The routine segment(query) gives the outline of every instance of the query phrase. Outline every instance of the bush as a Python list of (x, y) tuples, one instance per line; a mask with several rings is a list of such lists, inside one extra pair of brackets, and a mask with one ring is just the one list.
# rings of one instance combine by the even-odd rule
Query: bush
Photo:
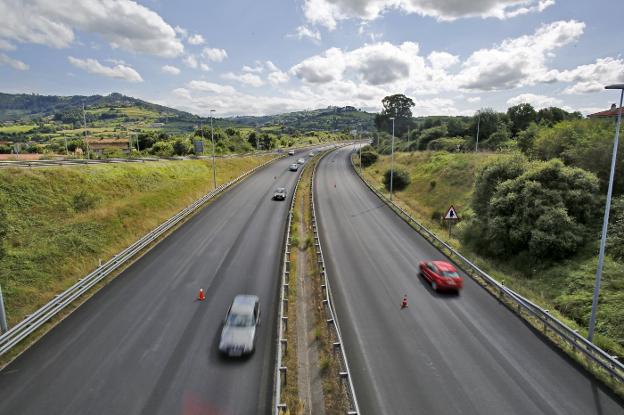
[(173, 144), (172, 149), (174, 154), (176, 155), (180, 155), (181, 156), (189, 154), (191, 150), (191, 145), (188, 139), (182, 138), (177, 138)]
[(607, 242), (607, 249), (609, 254), (615, 259), (619, 261), (624, 261), (624, 196), (613, 199), (610, 212), (610, 219)]
[(173, 155), (173, 146), (171, 142), (161, 141), (157, 141), (150, 150), (150, 154), (151, 153), (158, 156), (165, 157), (169, 157)]
[(375, 163), (378, 159), (378, 155), (373, 148), (369, 145), (361, 149), (361, 155), (362, 165), (363, 167), (367, 167)]
[(72, 201), (72, 206), (75, 212), (82, 212), (90, 209), (94, 207), (100, 198), (96, 194), (82, 190), (77, 194), (73, 196)]
[(470, 146), (470, 141), (465, 140), (463, 137), (445, 137), (443, 138), (436, 139), (428, 143), (427, 150), (434, 151), (440, 151), (454, 152), (463, 151), (467, 150)]
[[(411, 179), (408, 172), (402, 169), (395, 168), (392, 177), (392, 183), (393, 191), (399, 191), (404, 189), (411, 183)], [(386, 189), (390, 191), (390, 185), (391, 171), (389, 168), (384, 174), (383, 182)]]
[[(567, 167), (558, 159), (535, 163), (521, 175), (501, 182), (490, 192), (493, 181), (491, 176), (480, 174), (480, 180), (488, 179), (486, 185), (477, 181), (476, 188), (482, 190), (479, 194), (486, 200), (479, 200), (472, 206), (479, 215), (478, 220), (482, 232), (479, 237), (489, 253), (496, 256), (510, 256), (527, 255), (530, 260), (554, 260), (568, 257), (575, 253), (593, 234), (598, 208), (598, 180), (594, 175), (582, 169)], [(489, 193), (491, 197), (486, 199)]]

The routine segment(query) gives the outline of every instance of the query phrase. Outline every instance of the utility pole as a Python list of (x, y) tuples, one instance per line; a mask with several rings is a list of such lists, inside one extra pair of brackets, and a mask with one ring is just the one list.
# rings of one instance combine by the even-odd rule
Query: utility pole
[(82, 112), (83, 114), (83, 121), (84, 135), (84, 139), (85, 145), (87, 149), (87, 159), (90, 159), (90, 152), (89, 145), (87, 139), (87, 131), (86, 122), (85, 107), (83, 102)]
[(477, 128), (476, 143), (475, 152), (478, 152), (479, 135), (480, 127), (480, 109), (477, 114), (478, 114), (478, 123)]
[(215, 154), (215, 146), (214, 137), (213, 120), (213, 116), (212, 114), (216, 111), (213, 109), (211, 109), (210, 112), (211, 127), (212, 147), (212, 156), (213, 178), (213, 188), (216, 189), (216, 173)]
[(391, 166), (390, 187), (390, 201), (392, 201), (393, 191), (393, 183), (394, 161), (394, 144), (395, 138), (394, 134), (395, 130), (395, 117), (391, 117), (390, 120), (392, 120), (392, 131), (391, 158)]
[(2, 293), (1, 286), (0, 288), (0, 333), (5, 333), (8, 331), (8, 327), (5, 310)]

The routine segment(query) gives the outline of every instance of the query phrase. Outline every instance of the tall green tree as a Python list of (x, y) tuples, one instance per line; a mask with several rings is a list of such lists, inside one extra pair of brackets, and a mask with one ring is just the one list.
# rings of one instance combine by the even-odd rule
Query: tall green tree
[(525, 130), (529, 125), (530, 123), (535, 121), (537, 114), (533, 106), (528, 103), (523, 103), (508, 108), (507, 115), (510, 121), (511, 127), (511, 133), (515, 136), (521, 131)]
[(411, 119), (412, 115), (411, 108), (415, 105), (412, 99), (402, 94), (396, 94), (384, 97), (382, 101), (383, 109), (380, 114), (377, 114), (375, 118), (375, 124), (378, 130), (390, 133), (392, 132), (392, 122), (390, 118), (394, 117), (395, 136), (400, 136), (404, 134), (411, 125)]

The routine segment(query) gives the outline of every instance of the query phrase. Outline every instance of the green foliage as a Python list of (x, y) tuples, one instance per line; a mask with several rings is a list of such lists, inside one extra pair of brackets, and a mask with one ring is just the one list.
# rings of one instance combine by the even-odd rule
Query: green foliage
[(412, 116), (411, 108), (415, 105), (412, 99), (402, 94), (396, 94), (387, 96), (382, 99), (383, 111), (375, 116), (375, 125), (379, 131), (385, 131), (391, 134), (393, 124), (391, 118), (395, 118), (394, 123), (394, 131), (395, 135), (399, 136), (404, 134), (410, 126), (410, 120)]
[(503, 157), (494, 159), (483, 167), (477, 174), (472, 201), (472, 206), (475, 212), (478, 216), (485, 217), (488, 212), (489, 204), (499, 184), (505, 181), (516, 178), (523, 174), (527, 168), (527, 162), (526, 158), (519, 156)]
[[(395, 168), (392, 177), (392, 185), (393, 191), (399, 191), (404, 189), (411, 183), (411, 179), (409, 174), (405, 169)], [(391, 170), (389, 169), (384, 173), (383, 182), (386, 189), (390, 191), (391, 175)]]
[(171, 142), (163, 141), (159, 141), (154, 144), (155, 145), (151, 148), (150, 153), (161, 157), (168, 157), (172, 156), (174, 151), (173, 149), (173, 145)]
[(447, 136), (448, 132), (448, 127), (444, 124), (434, 127), (429, 128), (422, 131), (418, 140), (418, 150), (425, 150), (430, 142), (437, 139)]
[(83, 189), (73, 196), (72, 201), (72, 206), (75, 212), (83, 212), (93, 208), (101, 198), (95, 193)]
[(525, 130), (519, 132), (516, 139), (518, 146), (522, 153), (528, 156), (532, 154), (533, 145), (536, 137), (539, 131), (539, 127), (535, 123), (531, 123)]
[(361, 159), (362, 165), (363, 167), (367, 167), (373, 164), (377, 161), (379, 156), (378, 155), (373, 148), (369, 144), (361, 149)]
[(488, 139), (484, 141), (479, 144), (480, 148), (484, 149), (488, 149), (494, 151), (502, 149), (505, 145), (507, 141), (511, 140), (511, 135), (508, 129), (505, 124), (501, 123), (498, 127), (496, 131), (490, 135)]
[(533, 106), (527, 103), (523, 103), (508, 108), (507, 113), (511, 126), (511, 132), (513, 136), (517, 135), (520, 131), (524, 130), (528, 127), (530, 123), (535, 121), (537, 114)]
[(607, 246), (607, 252), (615, 259), (619, 261), (624, 261), (624, 196), (622, 196), (613, 199), (610, 211), (610, 222), (608, 231)]
[(539, 110), (536, 115), (535, 120), (536, 123), (550, 127), (562, 121), (576, 119), (582, 119), (582, 114), (578, 112), (570, 113), (560, 108), (554, 107), (550, 107), (548, 108), (544, 108)]
[[(594, 173), (600, 180), (602, 191), (606, 189), (609, 177), (615, 128), (612, 122), (605, 120), (597, 120), (588, 119), (580, 120), (563, 121), (550, 128), (541, 128), (535, 139), (532, 151), (535, 157), (544, 160), (559, 158), (567, 165), (579, 167)], [(614, 194), (624, 194), (624, 169), (618, 168), (614, 183)], [(618, 153), (617, 165), (622, 167), (624, 160), (624, 145), (621, 141)]]
[(499, 257), (523, 254), (533, 261), (562, 259), (573, 254), (585, 243), (596, 221), (598, 181), (592, 174), (581, 169), (566, 167), (559, 159), (546, 162), (536, 162), (520, 176), (501, 182), (496, 187), (489, 200), (481, 200), (472, 208), (480, 214), (486, 205), (486, 215), (480, 215), (477, 219), (483, 230), (482, 237), (485, 246), (490, 253)]
[(174, 142), (172, 146), (172, 148), (173, 154), (182, 156), (190, 153), (192, 148), (190, 141), (186, 138), (177, 138)]
[(491, 135), (497, 131), (500, 125), (506, 123), (507, 119), (506, 115), (497, 112), (490, 108), (486, 108), (479, 111), (478, 114), (473, 117), (473, 130), (476, 137), (477, 125), (479, 132), (479, 142), (486, 141)]
[(7, 234), (8, 227), (7, 212), (6, 214), (7, 203), (6, 199), (0, 193), (0, 262), (4, 256), (6, 252), (5, 245), (5, 241)]
[(430, 141), (427, 146), (427, 150), (438, 151), (442, 151), (455, 152), (464, 151), (468, 150), (472, 148), (472, 141), (465, 139), (462, 137), (445, 137)]

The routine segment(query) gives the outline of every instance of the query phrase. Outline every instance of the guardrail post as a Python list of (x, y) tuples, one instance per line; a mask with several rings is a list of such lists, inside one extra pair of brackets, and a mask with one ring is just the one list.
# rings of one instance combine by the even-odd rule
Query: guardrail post
[(0, 287), (0, 333), (4, 333), (8, 331), (8, 327), (7, 323), (5, 310), (3, 298), (2, 294), (1, 285)]

